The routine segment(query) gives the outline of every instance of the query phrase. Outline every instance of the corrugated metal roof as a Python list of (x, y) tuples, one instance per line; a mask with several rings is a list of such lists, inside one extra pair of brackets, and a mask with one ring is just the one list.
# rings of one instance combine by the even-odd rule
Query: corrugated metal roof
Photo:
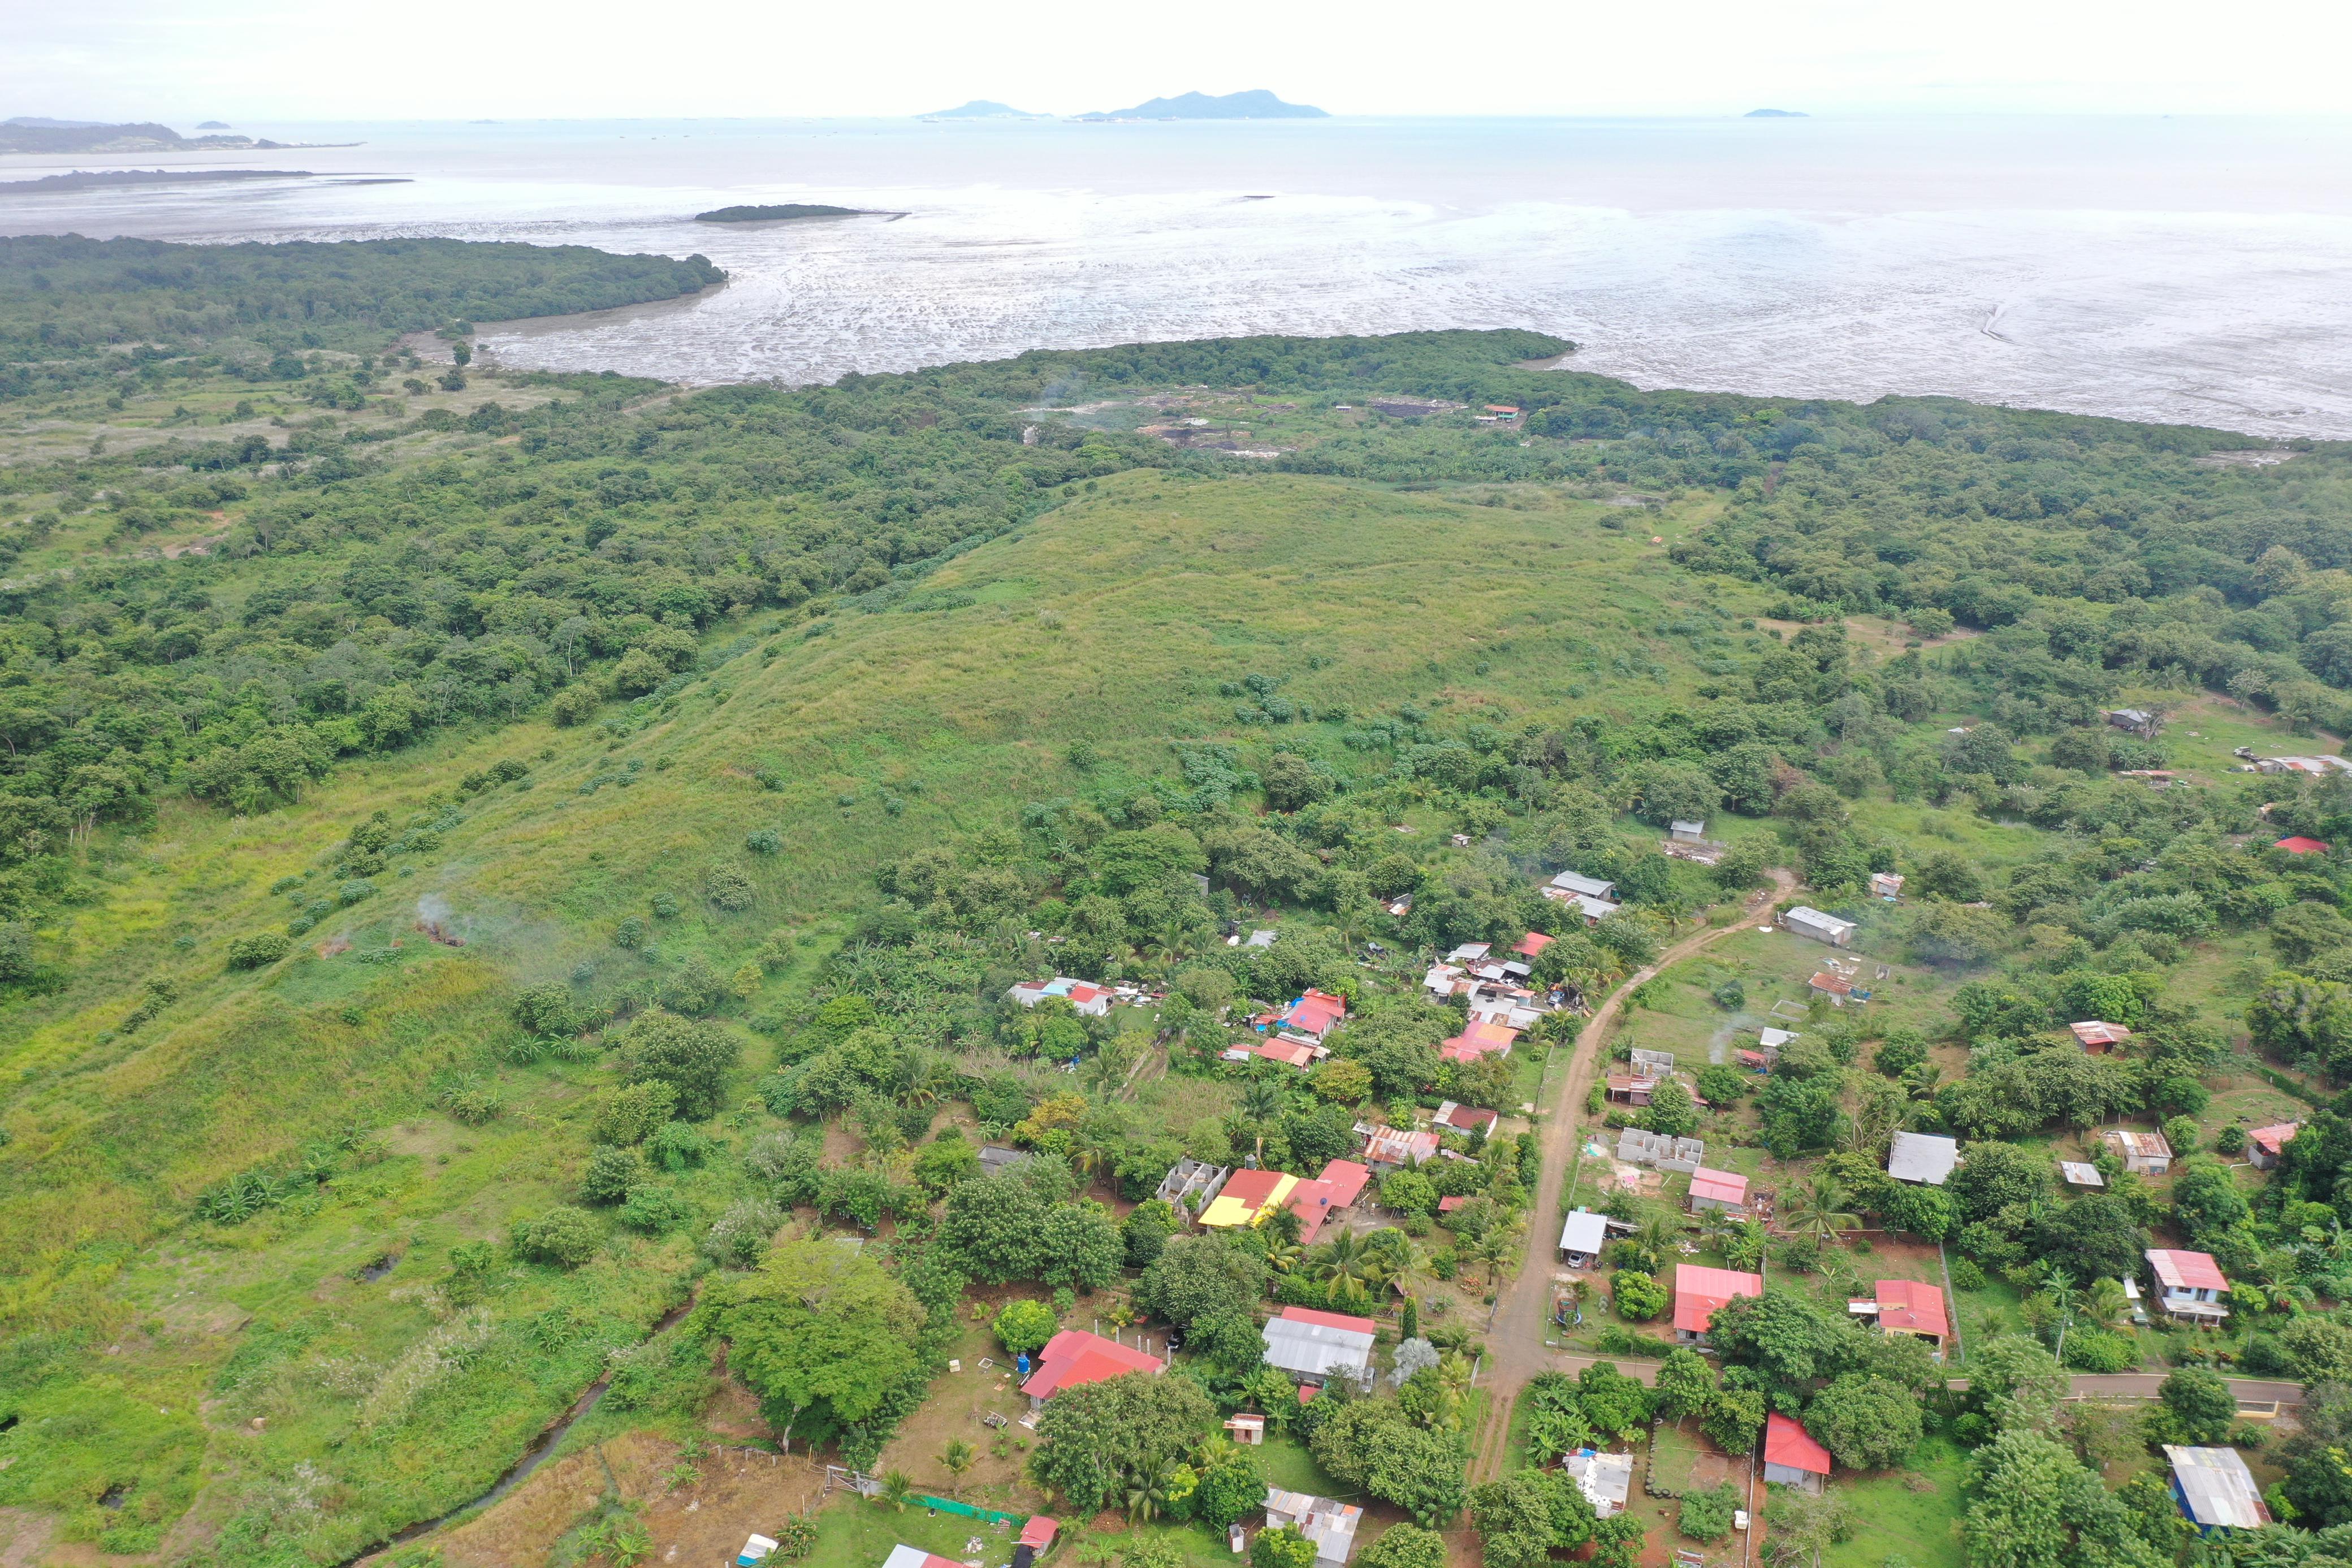
[(1900, 1132), (1895, 1134), (1888, 1159), (1887, 1173), (1897, 1179), (1941, 1186), (1958, 1162), (1958, 1141), (1947, 1136)]
[(2212, 1256), (2202, 1252), (2175, 1249), (2150, 1249), (2145, 1254), (2160, 1285), (2171, 1290), (2230, 1290), (2229, 1283)]
[(1605, 1245), (1606, 1224), (1605, 1216), (1580, 1208), (1570, 1213), (1565, 1219), (1559, 1243), (1560, 1249), (1596, 1256)]
[(2164, 1451), (2171, 1464), (2175, 1484), (2186, 1515), (2199, 1526), (2255, 1529), (2270, 1524), (2273, 1520), (2249, 1469), (2235, 1448), (2164, 1445)]
[[(1267, 1364), (1287, 1372), (1319, 1378), (1337, 1371), (1360, 1377), (1369, 1374), (1374, 1333), (1335, 1326), (1328, 1322), (1304, 1321), (1285, 1315), (1268, 1321), (1262, 1329)], [(1328, 1318), (1338, 1314), (1318, 1314)]]
[(1769, 1415), (1764, 1443), (1765, 1462), (1826, 1477), (1832, 1469), (1832, 1459), (1828, 1450), (1807, 1432), (1801, 1423), (1776, 1411)]

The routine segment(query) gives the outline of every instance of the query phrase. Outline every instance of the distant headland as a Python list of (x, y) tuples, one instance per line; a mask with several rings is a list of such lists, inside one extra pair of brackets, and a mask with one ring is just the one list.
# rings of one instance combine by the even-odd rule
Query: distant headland
[(291, 144), (238, 135), (208, 134), (189, 139), (163, 125), (152, 122), (106, 122), (70, 120), (22, 115), (0, 122), (0, 152), (51, 153), (141, 152), (164, 151), (226, 150), (270, 151), (319, 146), (353, 146), (359, 143), (324, 144)]
[(1809, 118), (1807, 112), (1768, 108), (1761, 108), (1748, 111), (1744, 117), (1773, 119), (1787, 118)]
[(1328, 118), (1328, 111), (1319, 108), (1286, 102), (1267, 89), (1251, 89), (1218, 96), (1192, 91), (1174, 98), (1158, 98), (1128, 109), (1077, 116), (1081, 120), (1286, 119)]

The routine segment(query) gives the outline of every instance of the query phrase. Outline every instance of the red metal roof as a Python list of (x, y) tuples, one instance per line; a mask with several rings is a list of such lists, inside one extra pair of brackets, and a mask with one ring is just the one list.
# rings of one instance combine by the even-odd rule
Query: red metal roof
[(1825, 972), (1817, 972), (1811, 977), (1809, 983), (1811, 988), (1834, 995), (1846, 995), (1852, 992), (1852, 983), (1844, 977)]
[(2299, 1130), (2299, 1124), (2291, 1123), (2274, 1124), (2251, 1130), (2247, 1134), (2249, 1144), (2271, 1155), (2277, 1155), (2287, 1142), (2292, 1141)]
[(1283, 1018), (1286, 1025), (1320, 1037), (1346, 1017), (1347, 1007), (1344, 999), (1318, 990), (1308, 989)]
[(1444, 1041), (1440, 1049), (1441, 1057), (1459, 1061), (1475, 1061), (1484, 1055), (1498, 1051), (1507, 1051), (1518, 1038), (1519, 1031), (1490, 1021), (1470, 1023), (1463, 1033)]
[(1949, 1333), (1942, 1291), (1936, 1286), (1915, 1281), (1880, 1280), (1874, 1285), (1881, 1328), (1944, 1337)]
[(1229, 1198), (1249, 1209), (1262, 1208), (1274, 1196), (1283, 1182), (1297, 1180), (1279, 1171), (1242, 1169), (1234, 1172), (1220, 1191), (1220, 1197)]
[(1335, 1206), (1330, 1184), (1320, 1179), (1300, 1183), (1293, 1191), (1287, 1208), (1301, 1220), (1299, 1241), (1302, 1246), (1313, 1244)]
[(2325, 841), (2300, 835), (2294, 835), (2277, 841), (2274, 846), (2292, 854), (2326, 853), (2331, 846)]
[(1443, 1197), (1439, 1200), (1438, 1213), (1450, 1213), (1460, 1207), (1466, 1201), (1464, 1196), (1456, 1195)]
[(2119, 1043), (2131, 1038), (2133, 1032), (2124, 1026), (2102, 1020), (2077, 1021), (2069, 1026), (2075, 1038), (2084, 1045)]
[(1833, 1464), (1829, 1451), (1808, 1434), (1800, 1423), (1776, 1411), (1769, 1415), (1764, 1443), (1764, 1456), (1766, 1463), (1825, 1476), (1830, 1474)]
[(1332, 1160), (1327, 1164), (1317, 1180), (1331, 1188), (1332, 1207), (1345, 1207), (1355, 1202), (1370, 1178), (1370, 1167), (1357, 1162), (1346, 1160)]
[(1041, 1514), (1031, 1517), (1025, 1523), (1016, 1543), (1042, 1550), (1052, 1542), (1058, 1531), (1058, 1521), (1052, 1517)]
[(1064, 1388), (1110, 1379), (1131, 1372), (1161, 1373), (1165, 1364), (1160, 1358), (1083, 1330), (1066, 1330), (1056, 1333), (1041, 1351), (1036, 1369), (1022, 1386), (1022, 1392), (1034, 1398), (1048, 1398)]
[(1706, 1332), (1716, 1310), (1735, 1298), (1762, 1296), (1764, 1284), (1759, 1274), (1689, 1264), (1676, 1265), (1674, 1288), (1674, 1326), (1679, 1331), (1698, 1333)]
[(1738, 1205), (1746, 1203), (1748, 1182), (1745, 1176), (1701, 1166), (1693, 1171), (1689, 1189), (1691, 1197)]
[(1369, 1318), (1296, 1306), (1286, 1306), (1277, 1316), (1286, 1320), (1351, 1332), (1377, 1334), (1378, 1323)]
[(2211, 1255), (2203, 1252), (2168, 1249), (2150, 1249), (2147, 1255), (2159, 1283), (2168, 1288), (2181, 1290), (2208, 1289), (2224, 1291), (2231, 1289)]
[(1557, 939), (1552, 936), (1539, 932), (1530, 931), (1514, 946), (1513, 951), (1530, 958), (1538, 956)]

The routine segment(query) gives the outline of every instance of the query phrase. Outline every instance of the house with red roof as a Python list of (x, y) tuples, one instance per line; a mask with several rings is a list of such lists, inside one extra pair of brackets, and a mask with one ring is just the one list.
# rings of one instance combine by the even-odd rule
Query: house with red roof
[(1345, 1019), (1348, 1006), (1342, 998), (1310, 988), (1281, 1016), (1280, 1023), (1283, 1030), (1307, 1038), (1318, 1044)]
[(1034, 1008), (1050, 998), (1067, 999), (1081, 1016), (1105, 1017), (1116, 995), (1110, 988), (1066, 977), (1055, 977), (1048, 980), (1017, 983), (1006, 992), (1008, 998), (1025, 1008)]
[(1495, 1110), (1465, 1106), (1451, 1101), (1441, 1102), (1433, 1117), (1433, 1124), (1444, 1129), (1470, 1134), (1483, 1128), (1490, 1134), (1500, 1118)]
[(1814, 1495), (1821, 1494), (1833, 1464), (1829, 1451), (1808, 1433), (1801, 1423), (1776, 1411), (1768, 1416), (1764, 1442), (1764, 1479), (1769, 1483), (1793, 1486)]
[(1444, 1059), (1461, 1062), (1471, 1062), (1491, 1054), (1507, 1056), (1519, 1036), (1520, 1030), (1489, 1020), (1470, 1022), (1464, 1032), (1443, 1041), (1439, 1053)]
[(1033, 1413), (1061, 1390), (1138, 1372), (1158, 1376), (1165, 1371), (1166, 1362), (1142, 1351), (1086, 1331), (1064, 1330), (1053, 1336), (1040, 1352), (1034, 1369), (1020, 1388), (1031, 1399)]
[(1269, 1040), (1250, 1040), (1230, 1046), (1221, 1053), (1223, 1060), (1240, 1061), (1256, 1059), (1270, 1061), (1305, 1071), (1329, 1054), (1328, 1049), (1304, 1040), (1277, 1038)]
[(1513, 951), (1531, 960), (1538, 956), (1557, 939), (1541, 932), (1529, 931), (1514, 946)]
[(1037, 1514), (1026, 1521), (1015, 1544), (1011, 1568), (1032, 1568), (1037, 1558), (1050, 1548), (1058, 1535), (1058, 1521), (1050, 1516)]
[(1673, 1321), (1677, 1341), (1686, 1343), (1701, 1341), (1708, 1332), (1715, 1312), (1733, 1299), (1763, 1295), (1763, 1280), (1757, 1273), (1679, 1263), (1675, 1273), (1673, 1297)]
[(1288, 1209), (1299, 1218), (1301, 1224), (1299, 1240), (1301, 1245), (1313, 1245), (1324, 1225), (1333, 1217), (1356, 1203), (1371, 1174), (1367, 1166), (1351, 1161), (1335, 1160), (1328, 1163), (1320, 1176), (1313, 1181), (1301, 1183), (1289, 1194)]
[(2130, 1039), (2133, 1031), (2124, 1026), (2103, 1020), (2084, 1020), (2070, 1024), (2070, 1030), (2086, 1053), (2102, 1054), (2110, 1051), (2114, 1046)]
[(1374, 1167), (1399, 1168), (1410, 1164), (1417, 1166), (1437, 1156), (1441, 1146), (1439, 1134), (1432, 1130), (1378, 1126), (1359, 1123), (1354, 1130), (1367, 1141), (1362, 1153), (1364, 1165)]
[(2159, 1304), (2171, 1316), (2203, 1326), (2218, 1326), (2227, 1320), (2230, 1309), (2222, 1301), (2231, 1288), (2213, 1258), (2208, 1253), (2176, 1249), (2148, 1249), (2145, 1255), (2150, 1267)]
[(1943, 1293), (1937, 1287), (1919, 1281), (1905, 1280), (1882, 1280), (1875, 1281), (1874, 1299), (1849, 1301), (1849, 1312), (1859, 1322), (1879, 1327), (1884, 1333), (1910, 1334), (1927, 1340), (1940, 1348), (1949, 1331)]
[(1699, 1166), (1691, 1173), (1687, 1208), (1694, 1214), (1713, 1209), (1739, 1209), (1745, 1207), (1748, 1196), (1748, 1179), (1743, 1176)]
[(2247, 1134), (2247, 1151), (2250, 1162), (2255, 1168), (2266, 1170), (2277, 1166), (2286, 1144), (2294, 1139), (2299, 1130), (2300, 1123), (2285, 1123), (2250, 1130)]
[(2327, 842), (2301, 835), (2294, 835), (2278, 840), (2273, 847), (2294, 855), (2326, 853), (2331, 847)]

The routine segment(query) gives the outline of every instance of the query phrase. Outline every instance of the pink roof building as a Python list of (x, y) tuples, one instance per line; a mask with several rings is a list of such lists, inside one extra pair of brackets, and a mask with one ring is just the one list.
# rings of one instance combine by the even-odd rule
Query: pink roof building
[(1146, 1353), (1086, 1331), (1066, 1329), (1053, 1336), (1040, 1353), (1035, 1369), (1021, 1387), (1034, 1403), (1041, 1403), (1064, 1389), (1138, 1372), (1157, 1375), (1165, 1371), (1165, 1362)]
[(1734, 1208), (1744, 1207), (1748, 1193), (1748, 1180), (1746, 1176), (1699, 1166), (1692, 1172), (1688, 1197), (1693, 1209), (1707, 1207)]
[(1556, 940), (1553, 936), (1540, 932), (1530, 931), (1514, 946), (1513, 951), (1523, 956), (1533, 959)]
[(1762, 1296), (1764, 1285), (1759, 1274), (1687, 1264), (1676, 1265), (1674, 1286), (1674, 1326), (1679, 1337), (1696, 1338), (1706, 1333), (1716, 1311), (1733, 1299)]
[(2256, 1168), (2268, 1169), (2276, 1164), (2282, 1156), (2284, 1146), (2294, 1138), (2299, 1130), (2299, 1124), (2287, 1122), (2250, 1130), (2247, 1134), (2247, 1145), (2250, 1161)]
[(1796, 1486), (1817, 1492), (1821, 1490), (1821, 1479), (1830, 1475), (1833, 1462), (1828, 1450), (1807, 1432), (1801, 1423), (1776, 1411), (1768, 1416), (1764, 1443), (1765, 1480)]
[(1470, 1023), (1463, 1033), (1444, 1041), (1440, 1048), (1441, 1057), (1462, 1062), (1475, 1061), (1489, 1054), (1507, 1055), (1519, 1035), (1519, 1030), (1489, 1020)]
[(2087, 1052), (2100, 1053), (2132, 1037), (2132, 1031), (2124, 1026), (2102, 1020), (2077, 1021), (2070, 1025), (2070, 1030)]
[(1874, 1285), (1878, 1324), (1885, 1332), (1911, 1333), (1940, 1343), (1949, 1332), (1943, 1294), (1938, 1287), (1915, 1281), (1879, 1280)]
[(1318, 1178), (1318, 1183), (1330, 1188), (1332, 1208), (1351, 1207), (1371, 1177), (1369, 1167), (1354, 1161), (1334, 1160), (1328, 1162)]
[(1315, 989), (1307, 989), (1281, 1019), (1282, 1027), (1320, 1041), (1346, 1018), (1347, 1005), (1343, 998)]
[(2330, 847), (2327, 842), (2301, 835), (2294, 835), (2277, 841), (2274, 847), (2294, 855), (2327, 852)]

